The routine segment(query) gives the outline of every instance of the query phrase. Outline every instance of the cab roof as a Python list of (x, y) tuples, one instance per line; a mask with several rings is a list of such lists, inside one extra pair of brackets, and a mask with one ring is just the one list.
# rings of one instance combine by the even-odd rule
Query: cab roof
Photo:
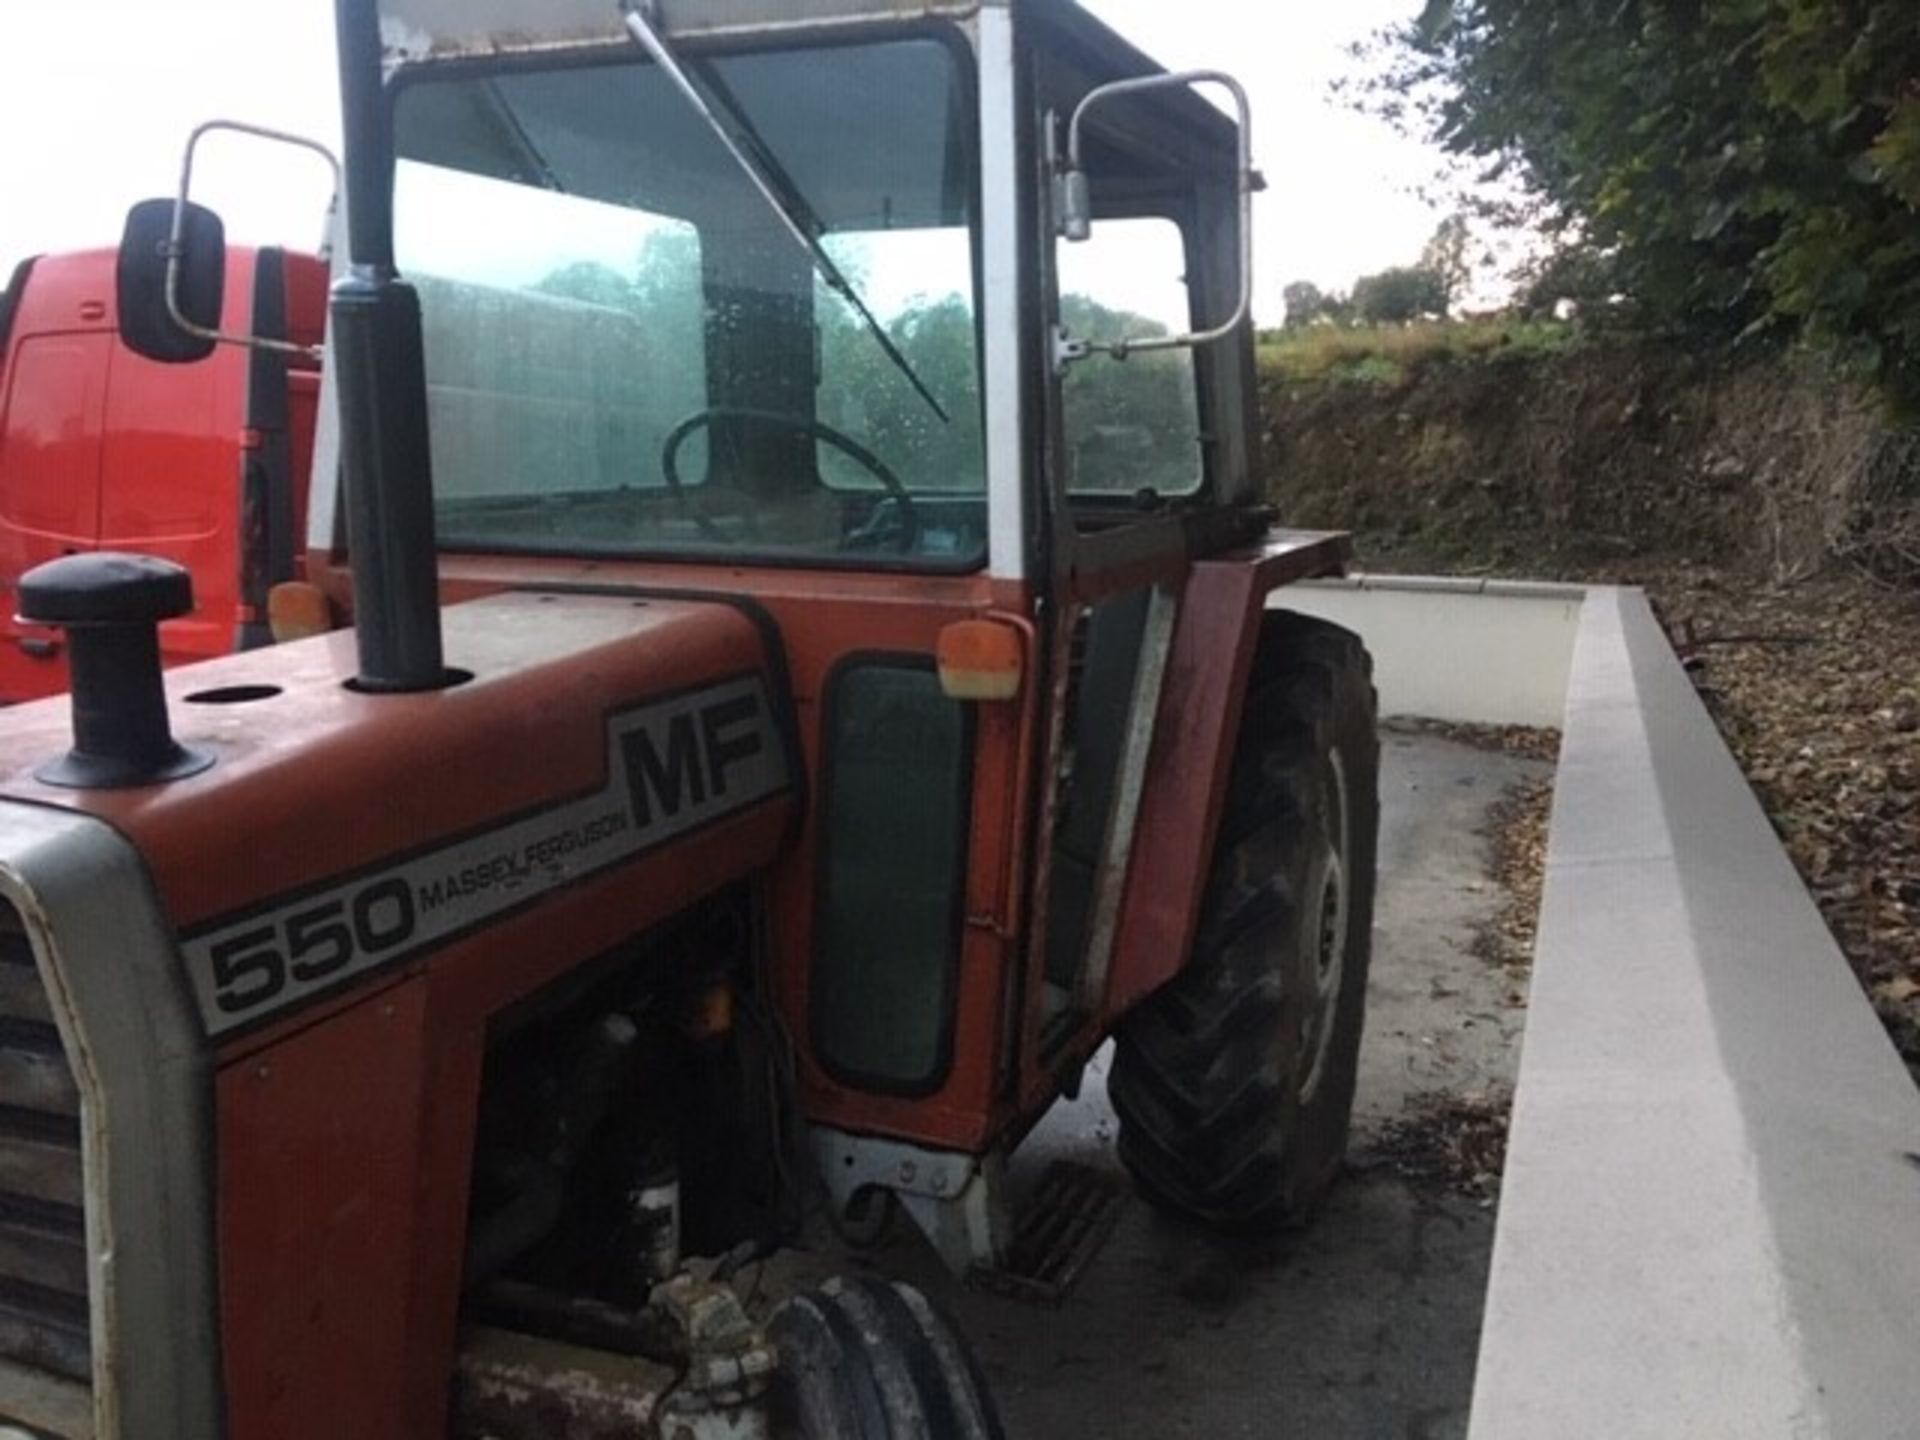
[[(1103, 54), (1117, 74), (1146, 74), (1161, 68), (1072, 0), (654, 0), (657, 19), (671, 39), (723, 38), (782, 31), (930, 19), (965, 20), (987, 9), (1013, 10), (1023, 19), (1032, 18)], [(626, 39), (618, 0), (379, 0), (389, 65), (621, 43)]]
[[(390, 62), (514, 52), (602, 43), (621, 39), (624, 33), (617, 0), (381, 0), (382, 21)], [(655, 0), (656, 17), (670, 36), (691, 38), (830, 24), (940, 17), (964, 18), (983, 8), (982, 0)], [(1002, 6), (1010, 0), (984, 0)]]
[[(1007, 10), (1047, 48), (1064, 54), (1089, 84), (1161, 73), (1164, 68), (1073, 0), (654, 0), (656, 16), (671, 40), (731, 39), (829, 27), (935, 20), (965, 21), (985, 10)], [(378, 0), (389, 69), (448, 60), (469, 60), (629, 44), (617, 0)], [(1201, 97), (1191, 93), (1168, 101), (1173, 110), (1217, 144), (1230, 144), (1232, 130), (1224, 114)]]

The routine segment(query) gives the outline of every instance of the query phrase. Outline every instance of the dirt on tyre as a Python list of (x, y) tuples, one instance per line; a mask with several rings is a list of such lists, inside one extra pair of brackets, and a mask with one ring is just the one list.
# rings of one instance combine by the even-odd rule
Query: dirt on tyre
[(1005, 1440), (1004, 1430), (976, 1360), (959, 1334), (917, 1289), (902, 1283), (839, 1276), (811, 1292), (791, 1298), (776, 1311), (766, 1329), (781, 1359), (775, 1383), (774, 1432), (778, 1440)]
[(1357, 636), (1332, 624), (1287, 612), (1272, 612), (1263, 619), (1193, 954), (1180, 975), (1137, 1007), (1119, 1030), (1108, 1092), (1121, 1122), (1118, 1153), (1142, 1192), (1159, 1206), (1221, 1229), (1244, 1232), (1305, 1223), (1337, 1177), (1344, 1158), (1357, 1071), (1370, 954), (1378, 826), (1377, 706), (1369, 657)]

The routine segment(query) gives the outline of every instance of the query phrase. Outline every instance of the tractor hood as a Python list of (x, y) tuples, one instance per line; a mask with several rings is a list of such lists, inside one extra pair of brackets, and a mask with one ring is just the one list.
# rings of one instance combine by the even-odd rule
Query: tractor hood
[[(445, 610), (448, 661), (472, 677), (444, 691), (380, 698), (355, 692), (353, 637), (345, 632), (168, 672), (167, 691), (175, 736), (216, 762), (190, 779), (126, 790), (62, 790), (35, 775), (71, 743), (65, 697), (13, 709), (0, 746), (0, 798), (91, 813), (115, 826), (143, 856), (180, 945), (206, 1033), (217, 1041), (284, 1018), (333, 994), (422, 964), (525, 910), (607, 935), (607, 944), (772, 861), (788, 832), (799, 775), (774, 636), (733, 605), (640, 597), (505, 593)], [(357, 916), (357, 936), (300, 960), (303, 915)], [(281, 936), (271, 969), (248, 936)]]
[[(383, 35), (389, 65), (436, 59), (521, 52), (626, 41), (617, 0), (383, 0), (381, 7)], [(656, 10), (668, 36), (684, 39), (867, 22), (892, 22), (933, 17), (962, 18), (1003, 0), (659, 0)]]

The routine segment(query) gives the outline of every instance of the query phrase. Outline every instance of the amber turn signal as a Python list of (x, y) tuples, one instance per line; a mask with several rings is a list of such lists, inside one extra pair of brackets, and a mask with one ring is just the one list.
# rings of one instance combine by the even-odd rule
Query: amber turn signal
[(273, 586), (268, 595), (268, 617), (271, 634), (276, 644), (326, 633), (334, 628), (330, 603), (319, 587), (305, 582), (292, 581)]
[(1024, 668), (1023, 637), (1018, 629), (1003, 622), (982, 619), (954, 622), (940, 632), (936, 651), (943, 692), (951, 698), (966, 701), (1004, 701), (1014, 699), (1020, 692)]

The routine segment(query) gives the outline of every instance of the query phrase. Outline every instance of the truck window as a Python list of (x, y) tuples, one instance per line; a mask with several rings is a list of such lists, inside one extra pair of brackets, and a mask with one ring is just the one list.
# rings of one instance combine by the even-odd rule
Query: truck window
[(402, 81), (397, 103), (396, 237), (402, 269), (419, 284), (424, 314), (439, 531), (444, 548), (674, 556), (713, 553), (974, 568), (984, 560), (985, 514), (974, 283), (974, 125), (958, 52), (930, 38), (702, 57), (700, 71), (758, 135), (905, 364), (895, 361), (846, 298), (821, 281), (809, 256), (668, 80), (636, 54), (605, 64)]
[(12, 325), (35, 260), (30, 257), (16, 266), (6, 287), (0, 291), (0, 365), (4, 365), (6, 352), (11, 340)]

